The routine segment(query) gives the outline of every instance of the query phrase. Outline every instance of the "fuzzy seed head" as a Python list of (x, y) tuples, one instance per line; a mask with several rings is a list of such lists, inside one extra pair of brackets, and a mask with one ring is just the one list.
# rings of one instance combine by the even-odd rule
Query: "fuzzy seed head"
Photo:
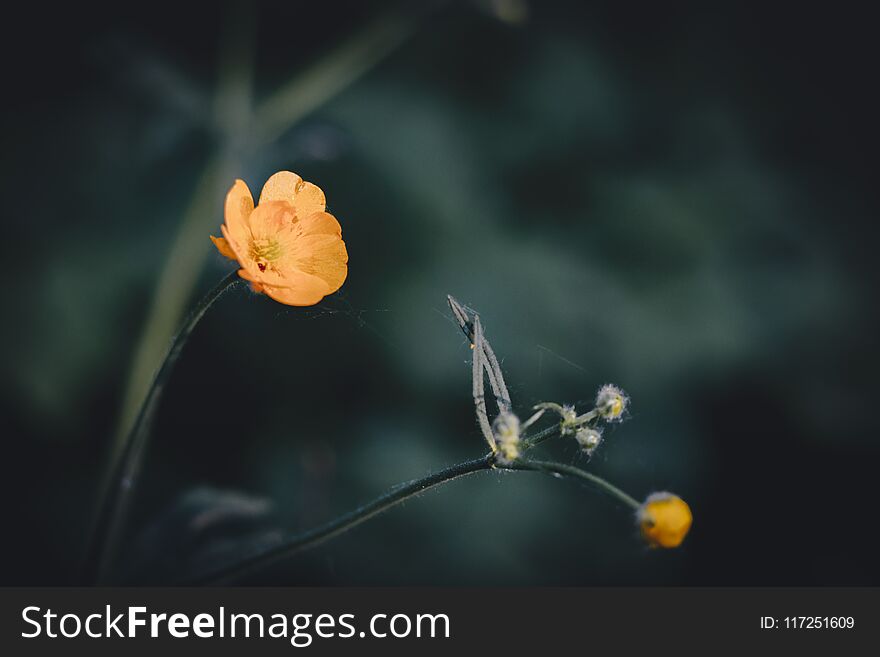
[(621, 421), (627, 408), (629, 400), (625, 393), (619, 388), (612, 384), (606, 384), (600, 388), (597, 394), (596, 403), (596, 409), (600, 416), (607, 421)]
[(505, 410), (497, 416), (493, 423), (493, 433), (495, 440), (497, 450), (496, 457), (498, 462), (502, 465), (509, 465), (518, 458), (520, 454), (520, 449), (519, 451), (521, 427), (519, 418), (514, 414)]
[(583, 451), (589, 456), (598, 448), (602, 440), (602, 434), (598, 429), (587, 427), (579, 427), (575, 433), (575, 439)]

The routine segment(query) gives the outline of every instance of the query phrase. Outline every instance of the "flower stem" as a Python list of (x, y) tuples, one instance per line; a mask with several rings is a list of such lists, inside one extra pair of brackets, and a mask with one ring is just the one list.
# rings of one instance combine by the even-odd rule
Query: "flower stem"
[(378, 514), (433, 487), (473, 473), (494, 469), (517, 471), (533, 471), (578, 478), (586, 480), (635, 509), (641, 506), (636, 500), (606, 481), (579, 468), (560, 463), (526, 460), (519, 460), (508, 466), (501, 466), (495, 463), (495, 455), (490, 453), (483, 457), (455, 465), (417, 480), (398, 486), (374, 500), (336, 518), (321, 526), (294, 536), (273, 547), (252, 555), (239, 562), (202, 574), (191, 580), (186, 584), (222, 584), (316, 546), (355, 527)]
[(542, 430), (534, 435), (525, 437), (522, 442), (521, 449), (525, 451), (532, 448), (554, 436), (555, 434), (559, 432), (559, 424), (558, 422), (553, 425)]
[(186, 342), (203, 315), (221, 295), (242, 280), (235, 269), (226, 276), (204, 296), (191, 312), (174, 338), (158, 371), (154, 377), (120, 453), (113, 461), (99, 503), (93, 530), (87, 550), (83, 570), (84, 583), (102, 583), (112, 567), (118, 541), (125, 524), (126, 515), (139, 473), (149, 435), (149, 428), (165, 386)]
[(233, 580), (241, 576), (318, 545), (360, 524), (386, 510), (433, 487), (473, 473), (491, 469), (493, 465), (493, 455), (489, 454), (480, 458), (460, 463), (422, 478), (397, 486), (374, 500), (340, 516), (321, 526), (297, 535), (273, 547), (253, 555), (243, 560), (199, 576), (187, 584), (218, 584)]
[(628, 494), (601, 478), (575, 466), (554, 462), (521, 459), (510, 465), (508, 469), (512, 470), (541, 472), (553, 475), (574, 477), (587, 481), (636, 510), (640, 508), (641, 504)]

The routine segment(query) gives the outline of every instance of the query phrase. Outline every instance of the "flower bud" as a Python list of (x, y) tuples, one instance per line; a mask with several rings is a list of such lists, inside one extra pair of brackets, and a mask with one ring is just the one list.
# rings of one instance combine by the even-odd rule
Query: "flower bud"
[(586, 427), (579, 427), (575, 433), (575, 439), (583, 451), (589, 456), (597, 449), (601, 442), (602, 438), (602, 434), (598, 429)]
[(577, 414), (573, 405), (563, 405), (559, 413), (561, 418), (560, 425), (560, 433), (564, 436), (576, 433), (577, 425)]
[(514, 414), (505, 410), (497, 416), (493, 423), (493, 433), (497, 450), (496, 457), (498, 463), (505, 466), (509, 465), (520, 456), (520, 449), (519, 451), (521, 427), (519, 418)]
[(597, 394), (596, 403), (596, 410), (601, 417), (607, 421), (620, 421), (628, 405), (628, 398), (622, 390), (613, 384), (606, 384), (600, 388)]
[(686, 502), (676, 495), (668, 492), (657, 492), (648, 496), (637, 512), (637, 518), (643, 537), (653, 547), (674, 548), (680, 545), (690, 529), (692, 522), (692, 513)]

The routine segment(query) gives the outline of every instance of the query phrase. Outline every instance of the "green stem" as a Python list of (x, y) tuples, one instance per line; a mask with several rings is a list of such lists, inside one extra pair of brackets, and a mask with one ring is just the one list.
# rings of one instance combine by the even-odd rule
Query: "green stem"
[(491, 469), (493, 465), (493, 455), (489, 454), (483, 457), (455, 465), (422, 478), (396, 487), (372, 501), (338, 517), (321, 526), (292, 537), (278, 545), (253, 555), (241, 561), (197, 577), (189, 584), (218, 584), (235, 579), (252, 571), (266, 566), (315, 546), (357, 526), (380, 513), (399, 504), (408, 499), (436, 486), (473, 473)]
[(522, 442), (521, 446), (521, 450), (524, 451), (528, 450), (549, 439), (559, 431), (559, 424), (557, 423), (531, 436), (525, 437)]
[(148, 440), (150, 425), (165, 386), (187, 340), (200, 319), (216, 300), (241, 280), (236, 269), (226, 276), (197, 304), (173, 339), (160, 368), (154, 377), (130, 431), (127, 436), (120, 454), (114, 461), (102, 495), (100, 499), (94, 527), (86, 554), (83, 572), (84, 583), (101, 583), (112, 568), (118, 541), (125, 524), (128, 507), (135, 487)]
[(601, 478), (577, 467), (560, 463), (523, 459), (513, 463), (508, 469), (512, 470), (540, 472), (553, 475), (574, 477), (587, 481), (636, 510), (640, 508), (641, 504), (628, 494)]
[(433, 487), (473, 473), (494, 469), (517, 471), (533, 471), (562, 476), (570, 476), (588, 481), (635, 509), (639, 508), (639, 502), (608, 482), (579, 468), (560, 463), (525, 460), (516, 461), (510, 466), (498, 466), (492, 453), (483, 457), (455, 465), (422, 478), (397, 487), (370, 502), (342, 515), (319, 527), (294, 536), (273, 547), (255, 554), (241, 561), (198, 576), (187, 584), (222, 584), (316, 546), (355, 527), (378, 514)]

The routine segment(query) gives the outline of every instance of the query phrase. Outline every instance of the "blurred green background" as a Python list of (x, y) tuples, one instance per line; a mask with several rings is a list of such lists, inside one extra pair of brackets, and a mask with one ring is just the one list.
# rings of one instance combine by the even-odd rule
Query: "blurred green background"
[[(230, 268), (207, 242), (222, 222), (221, 199), (236, 176), (246, 180), (256, 195), (270, 173), (288, 168), (323, 187), (350, 251), (350, 273), (343, 290), (312, 309), (287, 308), (237, 287), (210, 310), (191, 339), (163, 399), (123, 550), (122, 581), (160, 584), (332, 518), (394, 485), (484, 452), (470, 399), (469, 351), (444, 302), (449, 292), (479, 311), (521, 413), (540, 400), (589, 403), (601, 383), (615, 382), (632, 396), (632, 413), (588, 464), (567, 444), (553, 444), (544, 452), (587, 467), (640, 498), (654, 490), (672, 489), (691, 503), (696, 522), (682, 549), (662, 552), (643, 547), (626, 508), (576, 483), (527, 474), (484, 473), (435, 490), (325, 545), (246, 580), (258, 584), (879, 584), (874, 493), (878, 446), (876, 116), (876, 45), (870, 21), (842, 3), (821, 10), (738, 3), (536, 3), (489, 1), (444, 3), (255, 3), (197, 8), (149, 3), (125, 9), (65, 8), (43, 21), (37, 8), (11, 8), (4, 43), (3, 159), (4, 237), (2, 399), (4, 495), (0, 584), (56, 584), (72, 580), (125, 398), (137, 349), (160, 352), (177, 317)], [(159, 360), (143, 357), (147, 375)]]

